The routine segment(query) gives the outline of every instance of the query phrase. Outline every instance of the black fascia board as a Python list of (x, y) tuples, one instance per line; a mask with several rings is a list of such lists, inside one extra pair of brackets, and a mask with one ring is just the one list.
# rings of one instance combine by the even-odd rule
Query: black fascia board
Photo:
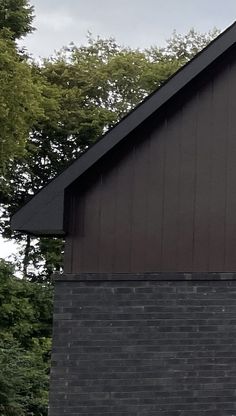
[(165, 84), (155, 91), (111, 129), (100, 139), (66, 169), (60, 174), (52, 180), (34, 196), (31, 200), (15, 213), (11, 220), (11, 227), (16, 230), (36, 235), (64, 235), (64, 194), (66, 189), (76, 180), (133, 131), (143, 123), (158, 110), (192, 81), (222, 55), (236, 43), (236, 23), (234, 23), (220, 35), (183, 67), (178, 70)]

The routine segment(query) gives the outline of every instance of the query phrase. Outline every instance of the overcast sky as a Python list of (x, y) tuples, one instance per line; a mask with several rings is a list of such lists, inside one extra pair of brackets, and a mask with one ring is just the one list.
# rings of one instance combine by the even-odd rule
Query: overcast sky
[(22, 41), (34, 56), (46, 57), (72, 41), (77, 44), (85, 43), (87, 31), (91, 31), (95, 36), (108, 37), (113, 36), (120, 44), (143, 48), (154, 44), (159, 45), (163, 44), (166, 39), (170, 37), (174, 29), (181, 34), (185, 33), (192, 27), (202, 32), (208, 31), (214, 27), (223, 30), (236, 19), (236, 0), (116, 0), (30, 0), (35, 8), (35, 19), (34, 26), (38, 30)]
[[(162, 45), (166, 39), (170, 37), (174, 29), (183, 34), (193, 27), (199, 31), (206, 32), (216, 27), (222, 30), (234, 22), (236, 15), (236, 0), (116, 0), (30, 0), (35, 8), (35, 17), (34, 25), (37, 30), (25, 39), (21, 43), (27, 47), (30, 53), (36, 57), (46, 57), (53, 54), (53, 52), (68, 44), (72, 41), (78, 45), (86, 42), (86, 35), (89, 30), (94, 36), (109, 37), (115, 37), (118, 42), (124, 45), (143, 48), (152, 45)], [(15, 251), (10, 244), (4, 244), (0, 242), (0, 257), (4, 257)]]

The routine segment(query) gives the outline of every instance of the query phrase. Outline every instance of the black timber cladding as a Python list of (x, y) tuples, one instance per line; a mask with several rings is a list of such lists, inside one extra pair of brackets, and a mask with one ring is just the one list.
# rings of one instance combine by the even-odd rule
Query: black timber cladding
[(35, 234), (64, 235), (64, 193), (67, 187), (126, 137), (166, 103), (180, 91), (190, 83), (202, 72), (234, 45), (236, 40), (236, 25), (234, 24), (229, 28), (176, 74), (162, 87), (151, 95), (133, 111), (111, 130), (86, 153), (61, 174), (52, 181), (19, 211), (12, 217), (12, 227), (17, 230)]
[(234, 49), (195, 81), (193, 87), (178, 97), (157, 117), (153, 116), (147, 124), (132, 133), (129, 140), (121, 146), (82, 181), (78, 180), (68, 191), (66, 199), (71, 202), (66, 210), (68, 225), (66, 241), (65, 269), (66, 273), (92, 272), (111, 272), (200, 271), (236, 271), (236, 265), (236, 109), (236, 50)]
[(198, 274), (154, 274), (135, 274), (95, 274), (63, 275), (60, 281), (56, 281), (54, 311), (54, 339), (52, 361), (50, 407), (49, 416), (103, 416), (107, 415), (126, 416), (231, 416), (236, 414), (236, 280), (235, 274), (206, 273)]

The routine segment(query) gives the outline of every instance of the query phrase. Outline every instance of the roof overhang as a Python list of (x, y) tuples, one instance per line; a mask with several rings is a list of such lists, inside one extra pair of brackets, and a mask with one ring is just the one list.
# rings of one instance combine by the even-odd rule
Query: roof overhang
[(25, 205), (12, 217), (11, 224), (12, 228), (19, 231), (36, 235), (64, 235), (64, 197), (66, 189), (76, 180), (113, 148), (124, 140), (131, 132), (142, 124), (165, 104), (226, 52), (236, 43), (236, 22), (211, 43), (193, 59), (170, 78), (164, 85), (149, 96), (114, 127), (110, 130), (85, 153), (78, 158), (75, 162), (43, 188)]

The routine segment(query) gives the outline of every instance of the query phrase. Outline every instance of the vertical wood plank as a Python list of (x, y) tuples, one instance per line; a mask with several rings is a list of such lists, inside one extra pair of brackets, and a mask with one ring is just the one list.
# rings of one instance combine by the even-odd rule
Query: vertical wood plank
[(114, 197), (115, 201), (114, 212), (114, 219), (115, 223), (114, 234), (115, 232), (114, 241), (114, 251), (113, 272), (125, 272), (130, 271), (130, 255), (131, 233), (131, 213), (132, 203), (133, 181), (133, 146), (128, 149), (126, 154), (118, 165), (117, 168), (116, 193)]
[(190, 99), (182, 109), (182, 124), (180, 142), (180, 185), (179, 208), (179, 237), (176, 243), (177, 245), (177, 271), (188, 271), (192, 270), (193, 264), (193, 222), (194, 214), (195, 192), (196, 170), (196, 122), (197, 108), (195, 99)]
[(162, 262), (162, 271), (169, 271), (176, 270), (178, 262), (177, 243), (179, 236), (179, 189), (180, 163), (180, 135), (182, 119), (180, 110), (174, 115), (169, 117), (166, 125), (165, 142), (165, 180), (163, 221)]
[(219, 271), (224, 270), (225, 244), (226, 189), (226, 171), (227, 153), (228, 131), (228, 67), (226, 64), (226, 68), (212, 81), (212, 104), (211, 113), (212, 115), (211, 122), (206, 129), (206, 133), (211, 139), (211, 178), (210, 201), (210, 218), (209, 241), (209, 271)]
[(100, 227), (100, 209), (101, 181), (101, 174), (98, 179), (86, 193), (83, 197), (84, 199), (84, 224), (83, 226), (84, 230), (83, 235), (80, 235), (81, 243), (82, 248), (80, 246), (81, 254), (81, 268), (80, 266), (81, 272), (97, 272), (99, 259), (98, 255), (99, 251)]
[(67, 215), (67, 218), (65, 218), (66, 228), (66, 233), (67, 233), (65, 241), (64, 260), (64, 272), (67, 273), (72, 273), (74, 269), (73, 260), (73, 251), (76, 245), (74, 239), (75, 241), (76, 235), (76, 230), (75, 223), (77, 215), (76, 214), (76, 193), (70, 193), (68, 194), (67, 195), (67, 201), (65, 215)]
[(147, 245), (147, 192), (149, 192), (148, 188), (150, 185), (148, 179), (148, 160), (150, 148), (149, 146), (150, 142), (149, 135), (146, 140), (134, 147), (134, 174), (132, 196), (132, 211), (131, 224), (132, 222), (131, 237), (132, 241), (131, 248), (131, 271), (134, 272), (143, 271), (147, 270), (147, 252), (149, 248)]
[(162, 232), (163, 209), (164, 187), (164, 162), (165, 130), (165, 123), (163, 123), (158, 130), (154, 130), (150, 137), (150, 141), (148, 161), (147, 206), (147, 248), (146, 257), (147, 271), (160, 271), (161, 269)]
[(105, 171), (102, 178), (101, 195), (100, 235), (99, 248), (98, 246), (99, 254), (99, 272), (113, 272), (114, 256), (114, 250), (115, 228), (115, 204), (117, 189), (117, 169), (115, 168), (108, 172)]
[(227, 164), (227, 176), (226, 199), (226, 218), (225, 241), (225, 271), (236, 271), (236, 102), (235, 98), (236, 94), (236, 64), (235, 62), (230, 65), (229, 98), (228, 129), (228, 141)]
[(211, 123), (212, 105), (211, 82), (209, 81), (205, 88), (198, 92), (197, 97), (198, 114), (197, 125), (196, 167), (196, 184), (195, 207), (194, 226), (193, 271), (209, 271), (209, 238), (210, 216), (210, 200), (211, 178), (211, 170), (210, 166), (211, 162), (211, 154), (212, 150), (210, 129)]
[(74, 232), (73, 241), (72, 264), (73, 266), (72, 269), (74, 273), (78, 270), (83, 270), (83, 266), (84, 256), (83, 257), (84, 250), (84, 246), (85, 236), (84, 231), (85, 221), (85, 217), (86, 197), (87, 193), (81, 190), (77, 194), (75, 199), (74, 197), (74, 209), (73, 207), (74, 212), (73, 217), (74, 215)]

